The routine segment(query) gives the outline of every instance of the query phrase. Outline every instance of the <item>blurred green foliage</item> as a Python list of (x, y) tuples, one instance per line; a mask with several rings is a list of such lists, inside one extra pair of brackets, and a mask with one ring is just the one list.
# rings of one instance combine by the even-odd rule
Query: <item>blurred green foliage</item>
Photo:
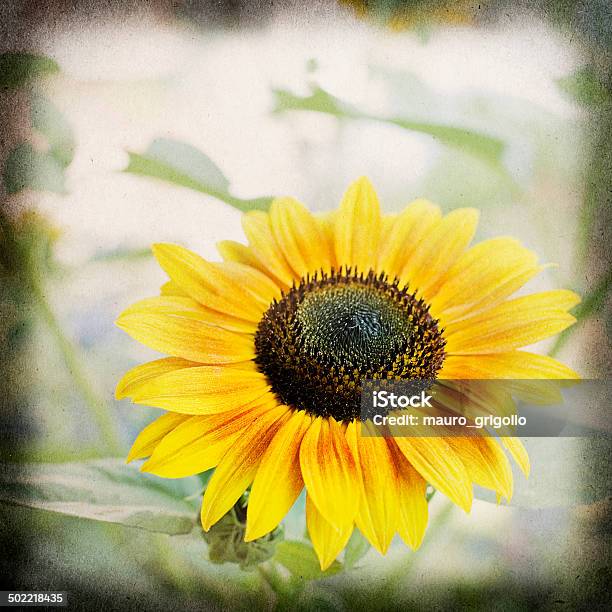
[(612, 100), (609, 90), (600, 79), (592, 64), (581, 67), (570, 74), (557, 80), (557, 85), (564, 94), (579, 103), (589, 107), (599, 107), (602, 105), (608, 105)]
[[(58, 266), (53, 255), (53, 250), (58, 234), (45, 218), (31, 211), (26, 211), (13, 218), (6, 209), (0, 208), (0, 340), (2, 347), (0, 355), (0, 406), (6, 433), (0, 437), (0, 455), (5, 456), (11, 452), (15, 453), (15, 441), (10, 435), (17, 431), (29, 404), (32, 387), (33, 369), (31, 365), (32, 337), (38, 315), (37, 307), (32, 298), (37, 277), (41, 274), (48, 279), (57, 274)], [(28, 448), (19, 449), (27, 454)]]
[(395, 31), (412, 30), (425, 42), (428, 38), (430, 29), (436, 24), (463, 25), (474, 22), (484, 7), (488, 4), (488, 0), (473, 2), (468, 0), (341, 0), (342, 3), (353, 7), (357, 15)]
[(577, 318), (577, 324), (565, 330), (557, 336), (555, 343), (549, 354), (555, 357), (566, 343), (579, 324), (587, 320), (600, 312), (606, 307), (607, 301), (612, 291), (612, 270), (609, 270), (605, 276), (591, 289), (583, 297), (583, 301), (573, 309), (572, 314)]
[(68, 121), (55, 105), (47, 97), (35, 93), (32, 97), (30, 111), (32, 129), (43, 136), (48, 147), (47, 153), (63, 167), (67, 167), (73, 160), (76, 147), (74, 132)]
[[(576, 254), (579, 265), (588, 265), (593, 257), (603, 262), (603, 272), (588, 278), (583, 294), (583, 301), (573, 310), (579, 324), (604, 313), (606, 330), (609, 336), (612, 329), (612, 319), (610, 311), (610, 297), (612, 293), (612, 264), (608, 239), (609, 228), (612, 223), (612, 191), (609, 186), (612, 173), (612, 141), (609, 136), (612, 131), (612, 66), (608, 61), (602, 69), (599, 54), (592, 51), (593, 55), (591, 63), (582, 66), (566, 77), (557, 80), (557, 85), (567, 97), (585, 108), (588, 113), (588, 144), (591, 156), (584, 179), (584, 190), (578, 223), (579, 233)], [(561, 333), (557, 338), (550, 354), (556, 356), (579, 326), (575, 325)], [(610, 47), (612, 41), (609, 37), (612, 24), (611, 19), (608, 25), (608, 38), (604, 37)]]
[(4, 186), (8, 194), (17, 193), (27, 188), (39, 191), (47, 191), (61, 194), (66, 193), (64, 173), (64, 166), (51, 154), (36, 150), (30, 142), (22, 142), (11, 151), (6, 159), (4, 171)]
[[(17, 193), (27, 188), (38, 191), (48, 191), (62, 194), (66, 192), (64, 171), (73, 159), (76, 145), (73, 130), (62, 114), (50, 100), (36, 91), (37, 79), (44, 75), (58, 73), (60, 67), (50, 58), (23, 53), (5, 53), (0, 56), (0, 88), (14, 88), (30, 86), (29, 97), (29, 113), (32, 136), (29, 140), (18, 143), (8, 155), (4, 163), (3, 181), (5, 190), (9, 194)], [(41, 140), (45, 144), (40, 144), (37, 139)]]
[(53, 74), (59, 72), (59, 67), (57, 63), (50, 58), (40, 55), (24, 52), (5, 52), (0, 55), (0, 90), (5, 89), (12, 89), (21, 87), (36, 79), (46, 75)]

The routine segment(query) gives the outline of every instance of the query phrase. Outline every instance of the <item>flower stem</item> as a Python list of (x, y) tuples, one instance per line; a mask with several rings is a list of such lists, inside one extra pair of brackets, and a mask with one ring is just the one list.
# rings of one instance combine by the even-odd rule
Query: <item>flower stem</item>
[(53, 336), (64, 360), (65, 364), (89, 410), (94, 421), (99, 430), (107, 452), (113, 455), (119, 455), (123, 451), (115, 424), (109, 413), (107, 404), (97, 393), (82, 366), (82, 359), (74, 345), (65, 334), (42, 288), (39, 276), (34, 270), (30, 270), (30, 277), (32, 297), (42, 319)]

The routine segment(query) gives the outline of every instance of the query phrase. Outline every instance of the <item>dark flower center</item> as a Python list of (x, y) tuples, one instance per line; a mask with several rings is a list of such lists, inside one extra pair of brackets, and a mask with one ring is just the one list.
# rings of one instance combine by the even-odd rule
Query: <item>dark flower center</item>
[(317, 416), (332, 416), (341, 422), (361, 418), (361, 394), (364, 380), (433, 380), (443, 363), (445, 341), (426, 304), (419, 300), (396, 280), (389, 282), (385, 274), (376, 275), (372, 270), (366, 275), (346, 269), (305, 277), (278, 301), (274, 301), (261, 319), (255, 336), (256, 364), (266, 376), (273, 390), (283, 403)]

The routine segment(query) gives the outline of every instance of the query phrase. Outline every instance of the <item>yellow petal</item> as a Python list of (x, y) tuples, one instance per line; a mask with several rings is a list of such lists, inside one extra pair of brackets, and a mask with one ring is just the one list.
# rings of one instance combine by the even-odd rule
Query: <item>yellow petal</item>
[(318, 226), (323, 240), (325, 244), (324, 249), (329, 254), (330, 262), (330, 266), (334, 268), (338, 268), (338, 264), (335, 257), (334, 236), (337, 213), (336, 211), (328, 211), (328, 212), (316, 215), (315, 220)]
[(311, 422), (311, 417), (300, 411), (295, 413), (279, 430), (263, 455), (249, 495), (245, 541), (249, 541), (259, 538), (273, 530), (287, 513), (299, 495), (304, 486), (299, 463), (299, 451), (302, 439)]
[(386, 244), (391, 234), (392, 229), (398, 218), (398, 214), (381, 214), (381, 234), (380, 236), (381, 240), (380, 244), (382, 249)]
[(206, 321), (206, 316), (209, 311), (196, 301), (189, 297), (166, 295), (143, 299), (136, 302), (131, 305), (122, 312), (120, 316), (139, 314), (164, 314), (181, 316), (197, 320)]
[(142, 300), (129, 307), (123, 314), (131, 313), (139, 311), (145, 312), (167, 312), (181, 310), (193, 313), (193, 317), (230, 331), (246, 333), (254, 333), (258, 327), (254, 321), (249, 321), (207, 308), (203, 306), (179, 290), (173, 281), (169, 281), (162, 286), (161, 296)]
[(394, 441), (390, 441), (396, 466), (398, 482), (398, 496), (399, 514), (397, 531), (404, 542), (415, 551), (420, 547), (425, 533), (428, 521), (428, 504), (426, 498), (426, 482), (422, 477), (412, 466), (397, 447)]
[[(516, 404), (511, 394), (511, 386), (501, 381), (467, 381), (442, 381), (432, 389), (433, 401), (433, 409), (426, 409), (431, 416), (451, 417), (459, 415), (466, 417), (468, 421), (473, 421), (478, 417), (488, 417), (492, 415), (498, 417), (510, 417), (517, 414)], [(459, 436), (470, 432), (459, 426), (435, 426), (424, 429), (423, 434), (428, 435), (437, 435), (442, 437)], [(511, 426), (504, 426), (503, 432), (511, 434), (514, 430)]]
[(258, 270), (250, 266), (235, 262), (225, 262), (212, 264), (235, 283), (239, 285), (264, 307), (264, 310), (268, 308), (273, 300), (281, 298), (281, 291), (277, 283), (276, 283), (266, 275)]
[(503, 384), (503, 388), (517, 398), (530, 403), (546, 405), (562, 401), (561, 390), (568, 385), (568, 381), (576, 380), (580, 378), (576, 372), (550, 357), (521, 351), (513, 351), (506, 353), (479, 355), (450, 355), (446, 357), (438, 378), (458, 381), (470, 379), (480, 380), (474, 384), (481, 388), (485, 379), (506, 379), (506, 383), (495, 382), (498, 389)]
[(519, 438), (515, 437), (501, 437), (500, 440), (508, 450), (526, 477), (528, 477), (530, 472), (530, 462), (528, 454), (523, 444)]
[(522, 351), (513, 351), (506, 353), (479, 355), (451, 355), (446, 358), (439, 375), (439, 379), (505, 379), (509, 381), (504, 385), (514, 396), (526, 402), (545, 405), (560, 402), (562, 398), (561, 390), (572, 380), (577, 380), (581, 377), (573, 370), (550, 357)]
[(507, 301), (491, 309), (449, 325), (444, 334), (447, 339), (446, 350), (448, 354), (461, 354), (498, 353), (507, 352), (536, 342), (561, 331), (575, 322), (575, 317), (565, 312), (581, 300), (573, 291), (557, 290), (538, 293)]
[(153, 349), (178, 357), (206, 364), (224, 364), (248, 361), (255, 357), (253, 337), (236, 333), (211, 325), (204, 321), (194, 318), (191, 314), (178, 313), (164, 314), (123, 314), (117, 319), (116, 324), (139, 342)]
[(246, 369), (246, 364), (241, 364), (239, 368), (228, 366), (200, 366), (178, 370), (161, 375), (148, 381), (132, 393), (133, 402), (164, 408), (178, 413), (198, 415), (219, 413), (254, 402), (266, 394), (270, 388), (265, 377), (253, 368)]
[(387, 273), (391, 278), (399, 277), (408, 257), (412, 254), (422, 238), (441, 217), (440, 208), (424, 199), (418, 199), (409, 204), (397, 217), (390, 227), (386, 236), (381, 242), (378, 258), (378, 271)]
[(205, 307), (189, 297), (170, 295), (162, 295), (162, 296), (144, 299), (133, 304), (121, 313), (121, 316), (131, 314), (154, 314), (177, 315), (195, 319), (230, 331), (253, 334), (258, 326), (253, 322), (228, 315)]
[[(558, 369), (552, 365), (549, 369), (545, 364), (541, 371), (542, 375), (537, 377), (538, 367), (531, 368), (529, 363), (531, 354), (525, 353), (523, 358), (524, 364), (517, 363), (517, 368), (513, 368), (512, 364), (489, 362), (488, 357), (512, 355), (511, 353), (484, 355), (448, 356), (438, 377), (446, 386), (462, 387), (463, 394), (459, 406), (474, 405), (474, 399), (492, 404), (489, 414), (511, 415), (516, 413), (516, 406), (507, 402), (508, 412), (499, 402), (503, 393), (526, 402), (544, 405), (561, 402), (562, 398), (561, 390), (577, 378), (577, 374), (551, 358), (545, 358), (559, 365)], [(555, 376), (555, 373), (568, 375), (567, 377)], [(472, 379), (476, 379), (472, 385), (467, 383)], [(496, 381), (485, 384), (485, 380)], [(548, 372), (554, 375), (546, 377)], [(441, 399), (442, 403), (446, 403), (445, 399)], [(520, 360), (522, 356), (515, 356)], [(435, 391), (439, 391), (439, 384)]]
[(169, 357), (142, 364), (131, 369), (124, 375), (117, 385), (115, 392), (115, 398), (118, 400), (129, 397), (150, 380), (167, 373), (190, 367), (195, 367), (200, 364), (175, 357)]
[(321, 570), (324, 571), (331, 565), (346, 545), (353, 531), (353, 524), (347, 524), (344, 528), (339, 530), (328, 522), (319, 512), (308, 494), (306, 500), (306, 522), (309, 535), (315, 551), (319, 559)]
[(512, 498), (513, 484), (513, 478), (510, 464), (506, 456), (495, 440), (491, 438), (476, 435), (463, 437), (448, 437), (447, 441), (461, 459), (472, 482), (497, 492), (508, 500)]
[(189, 295), (184, 291), (174, 282), (170, 280), (165, 283), (161, 287), (160, 292), (161, 296), (189, 297)]
[(476, 314), (499, 304), (522, 287), (530, 280), (536, 276), (543, 270), (549, 266), (543, 265), (519, 271), (515, 274), (511, 274), (500, 282), (497, 286), (484, 296), (477, 302), (456, 306), (452, 306), (439, 313), (435, 306), (431, 311), (432, 315), (439, 320), (439, 326), (445, 327), (472, 314)]
[(280, 405), (261, 416), (249, 427), (243, 433), (225, 455), (217, 467), (206, 489), (202, 503), (201, 522), (205, 532), (229, 511), (242, 494), (251, 483), (256, 473), (261, 458), (272, 438), (290, 415), (290, 409), (286, 406)]
[(260, 271), (274, 281), (274, 277), (250, 247), (234, 241), (228, 240), (217, 242), (217, 249), (225, 262), (234, 262), (244, 264)]
[[(537, 263), (537, 258), (535, 254), (522, 246), (516, 239), (500, 237), (481, 242), (462, 254), (445, 276), (438, 291), (430, 300), (431, 313), (455, 313), (454, 318), (467, 311), (490, 307), (506, 298), (542, 269)], [(443, 320), (450, 321), (452, 317), (448, 316)]]
[(156, 419), (141, 431), (134, 442), (129, 452), (126, 462), (149, 456), (166, 435), (171, 432), (189, 417), (173, 413), (166, 413)]
[(300, 451), (300, 463), (303, 477), (308, 493), (323, 516), (336, 528), (342, 530), (354, 521), (358, 508), (360, 493), (356, 464), (341, 427), (333, 418), (318, 418), (314, 419), (303, 439)]
[(494, 379), (501, 378), (518, 380), (523, 379), (530, 379), (539, 380), (548, 379), (571, 380), (581, 378), (576, 372), (553, 358), (524, 351), (511, 351), (511, 352), (477, 355), (450, 355), (446, 357), (438, 378), (453, 379)]
[(444, 438), (428, 437), (416, 437), (408, 438), (396, 436), (395, 441), (406, 458), (427, 482), (451, 499), (455, 503), (467, 512), (470, 511), (473, 497), (472, 486), (466, 470), (461, 460)]
[(184, 422), (165, 437), (152, 454), (149, 460), (142, 466), (141, 470), (167, 478), (180, 478), (203, 472), (216, 466), (241, 434), (261, 415), (276, 407), (279, 403), (272, 397), (254, 405), (212, 415), (187, 417), (181, 414)]
[(169, 244), (155, 244), (153, 248), (153, 252), (160, 265), (175, 283), (192, 298), (201, 304), (215, 310), (251, 321), (258, 322), (264, 309), (241, 285), (233, 280), (219, 265), (208, 262), (196, 254), (181, 246)]
[(323, 269), (327, 272), (331, 267), (331, 260), (327, 242), (319, 224), (306, 208), (297, 201), (291, 198), (278, 198), (273, 201), (270, 210), (270, 218), (275, 238), (286, 259), (298, 277)]
[(356, 519), (356, 523), (359, 529), (368, 540), (381, 554), (385, 554), (395, 533), (398, 516), (398, 499), (397, 478), (394, 461), (386, 439), (382, 437), (361, 435), (361, 422), (353, 421), (347, 427), (347, 440), (357, 463), (361, 487), (361, 499)]
[(413, 251), (407, 258), (400, 276), (401, 280), (421, 295), (427, 298), (434, 295), (439, 285), (447, 272), (465, 250), (474, 236), (478, 220), (478, 211), (474, 209), (456, 209), (437, 222), (433, 226), (424, 236)]
[(286, 287), (291, 286), (296, 276), (287, 262), (283, 253), (274, 236), (269, 215), (261, 211), (252, 211), (242, 216), (242, 223), (243, 229), (249, 241), (249, 245), (257, 257), (264, 265), (268, 271)]
[(350, 185), (343, 198), (335, 220), (335, 250), (337, 265), (342, 266), (347, 266), (355, 268), (364, 273), (375, 268), (381, 228), (381, 219), (380, 208), (377, 196), (371, 183), (367, 178), (362, 177)]

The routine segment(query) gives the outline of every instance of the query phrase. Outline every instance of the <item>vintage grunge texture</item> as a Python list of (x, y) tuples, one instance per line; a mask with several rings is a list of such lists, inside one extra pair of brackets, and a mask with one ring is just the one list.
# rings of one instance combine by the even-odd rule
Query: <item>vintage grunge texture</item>
[[(307, 27), (317, 23), (338, 44), (314, 48), (307, 68), (296, 63), (292, 92), (338, 63), (343, 39), (354, 46), (355, 32), (378, 27), (379, 36), (408, 36), (389, 27), (389, 9), (400, 5), (410, 16), (403, 27), (414, 28), (423, 45), (435, 42), (438, 28), (472, 28), (474, 38), (504, 27), (516, 33), (516, 45), (530, 44), (520, 31), (533, 32), (533, 23), (561, 40), (583, 72), (563, 86), (579, 109), (568, 124), (542, 121), (539, 128), (574, 144), (561, 153), (538, 150), (533, 164), (542, 179), (527, 185), (525, 198), (510, 196), (502, 206), (541, 226), (562, 273), (585, 298), (579, 328), (563, 347), (573, 367), (593, 379), (610, 376), (610, 227), (612, 223), (612, 11), (605, 0), (459, 3), (453, 11), (443, 3), (357, 2), (216, 2), (32, 2), (9, 0), (0, 6), (0, 52), (26, 51), (47, 54), (66, 46), (70, 65), (58, 91), (49, 93), (71, 109), (70, 98), (83, 100), (76, 126), (76, 147), (87, 147), (89, 128), (127, 134), (125, 140), (111, 135), (100, 159), (129, 150), (144, 150), (151, 139), (165, 135), (163, 118), (176, 112), (159, 83), (184, 73), (197, 80), (201, 61), (203, 78), (213, 78), (242, 65), (232, 54), (249, 54), (249, 45), (276, 34), (278, 59), (296, 47), (308, 47)], [(449, 523), (443, 509), (432, 513), (428, 548), (406, 560), (372, 558), (363, 569), (305, 583), (284, 602), (275, 598), (257, 572), (242, 572), (234, 565), (210, 565), (202, 549), (170, 537), (0, 502), (1, 573), (3, 589), (68, 591), (71, 608), (218, 609), (259, 609), (300, 605), (307, 609), (468, 608), (473, 609), (607, 609), (610, 602), (610, 497), (589, 499), (589, 489), (610, 488), (610, 440), (580, 440), (569, 483), (581, 492), (573, 505), (552, 500), (538, 508), (513, 508), (513, 522), (487, 527), (488, 513)], [(111, 323), (113, 316), (153, 284), (119, 280), (155, 274), (147, 255), (121, 260), (122, 247), (145, 247), (154, 237), (175, 238), (161, 224), (182, 215), (187, 226), (201, 205), (192, 194), (168, 216), (151, 214), (152, 230), (131, 241), (129, 223), (123, 240), (109, 241), (105, 226), (122, 226), (112, 218), (121, 207), (106, 198), (130, 198), (131, 191), (111, 188), (112, 180), (126, 180), (116, 172), (94, 187), (97, 208), (80, 203), (79, 181), (88, 176), (83, 159), (68, 181), (72, 208), (54, 208), (54, 197), (37, 190), (3, 190), (0, 214), (0, 368), (0, 461), (21, 464), (99, 457), (97, 430), (77, 409), (82, 398), (68, 372), (94, 379), (89, 392), (121, 422), (117, 456), (124, 455), (146, 414), (112, 401), (112, 388), (127, 359), (145, 361), (140, 353), (115, 363), (115, 355), (129, 350)], [(341, 142), (348, 132), (334, 132), (333, 118), (319, 115), (309, 124), (263, 123), (258, 135), (266, 161), (302, 155), (301, 165), (278, 164), (277, 173), (289, 168), (321, 182), (322, 189), (302, 188), (319, 209), (333, 206), (343, 177), (332, 183), (329, 174), (369, 171), (369, 162), (383, 191), (387, 173), (391, 178), (387, 198), (399, 208), (405, 188), (392, 139), (379, 150), (377, 166), (368, 155), (363, 163), (342, 165), (341, 155), (359, 155)], [(0, 165), (3, 169), (17, 143), (31, 140), (30, 87), (0, 90)], [(143, 56), (131, 56), (128, 24), (144, 20), (168, 54), (182, 53), (183, 66), (172, 61), (167, 75), (149, 69), (165, 52), (140, 46)], [(230, 175), (250, 166), (259, 152), (252, 142), (237, 156), (218, 148)], [(469, 194), (458, 193), (475, 183), (460, 184), (466, 167), (453, 165), (458, 186), (441, 205), (471, 205)], [(259, 171), (256, 164), (245, 191), (251, 196), (303, 183), (270, 180), (260, 187), (252, 175)], [(206, 52), (196, 51), (199, 40), (228, 41), (215, 56), (220, 72), (209, 69)], [(176, 234), (202, 250), (215, 234), (198, 221), (199, 229)], [(558, 167), (569, 163), (564, 155), (580, 160), (577, 181), (562, 183)], [(308, 142), (310, 136), (337, 144), (328, 158), (318, 159)], [(236, 224), (221, 205), (212, 203), (208, 225)], [(235, 116), (251, 114), (250, 93), (242, 91), (230, 107)], [(120, 99), (139, 116), (139, 125), (154, 124), (159, 131), (137, 130), (116, 103)], [(183, 194), (161, 187), (149, 206), (160, 208)], [(62, 342), (76, 342), (83, 372), (74, 372)], [(377, 148), (377, 134), (364, 125), (356, 149)], [(347, 61), (333, 93), (350, 90), (352, 63)], [(302, 136), (268, 141), (267, 130), (301, 130)], [(36, 275), (45, 279), (42, 305), (31, 285), (31, 261)], [(66, 279), (77, 267), (94, 276), (94, 285)], [(133, 226), (148, 223), (146, 208), (129, 209)], [(205, 144), (209, 134), (192, 138), (186, 123), (179, 139)], [(416, 80), (395, 90), (410, 102)], [(529, 203), (540, 198), (548, 203), (530, 217)], [(225, 128), (219, 122), (209, 137), (223, 141)], [(511, 73), (520, 97), (522, 65)], [(378, 56), (381, 73), (402, 64), (396, 56), (386, 67)], [(57, 267), (46, 256), (60, 248)], [(531, 129), (516, 118), (512, 130)], [(512, 191), (498, 185), (487, 196)], [(30, 257), (33, 248), (44, 251), (43, 259)], [(69, 331), (57, 334), (58, 319)], [(291, 120), (312, 120), (297, 112)], [(500, 538), (496, 531), (518, 530)], [(225, 113), (219, 121), (230, 122), (231, 113)], [(441, 560), (451, 558), (452, 572)], [(526, 529), (536, 524), (536, 536)], [(39, 216), (22, 216), (35, 209)], [(59, 317), (46, 307), (51, 302)]]

